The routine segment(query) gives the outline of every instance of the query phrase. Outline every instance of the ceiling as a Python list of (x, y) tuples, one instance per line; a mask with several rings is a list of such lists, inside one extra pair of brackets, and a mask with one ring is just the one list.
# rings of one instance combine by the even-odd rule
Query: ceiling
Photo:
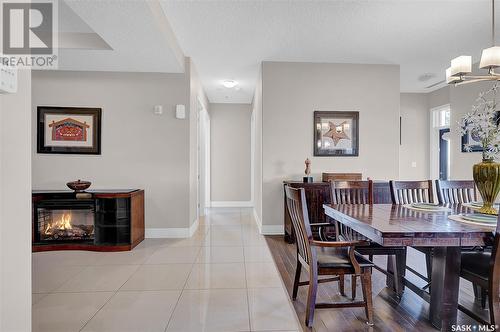
[[(209, 98), (213, 102), (251, 102), (260, 64), (262, 60), (313, 62), (384, 64), (401, 64), (401, 92), (429, 92), (425, 87), (444, 79), (444, 71), (449, 65), (450, 59), (461, 54), (473, 55), (475, 59), (479, 59), (481, 49), (490, 45), (490, 0), (429, 1), (425, 0), (355, 1), (182, 1), (160, 0), (166, 15), (186, 55), (193, 58)], [(240, 83), (241, 91), (222, 88), (220, 82), (225, 79), (234, 79)]]
[[(251, 103), (261, 61), (284, 61), (383, 64), (395, 64), (401, 67), (401, 92), (429, 92), (442, 86), (427, 87), (443, 80), (444, 72), (451, 58), (463, 54), (472, 55), (475, 61), (479, 60), (481, 49), (490, 46), (490, 0), (385, 0), (278, 1), (194, 0), (190, 1), (176, 0), (122, 1), (114, 0), (66, 0), (60, 7), (60, 30), (64, 33), (79, 33), (86, 42), (84, 47), (69, 46), (59, 51), (59, 69), (70, 70), (135, 71), (183, 73), (184, 55), (192, 57), (210, 102)], [(224, 88), (220, 82), (230, 79), (239, 82), (238, 89)], [(78, 35), (71, 35), (74, 41)]]
[(101, 1), (91, 0), (60, 0), (59, 5), (59, 31), (60, 45), (58, 66), (60, 70), (156, 72), (183, 73), (184, 69), (184, 56), (173, 36), (169, 24), (164, 15), (158, 1), (127, 1), (105, 0)]

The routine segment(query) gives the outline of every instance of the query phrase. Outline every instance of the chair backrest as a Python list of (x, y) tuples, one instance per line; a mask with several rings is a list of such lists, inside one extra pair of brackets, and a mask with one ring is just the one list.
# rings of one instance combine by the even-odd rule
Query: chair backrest
[(442, 204), (449, 203), (453, 204), (460, 203), (469, 203), (477, 200), (477, 193), (474, 181), (469, 180), (449, 181), (440, 180), (436, 180), (436, 189), (439, 203)]
[(367, 181), (331, 181), (331, 198), (332, 204), (373, 204), (373, 183), (372, 179)]
[(339, 181), (358, 181), (362, 180), (362, 173), (332, 173), (326, 172), (328, 173), (322, 173), (322, 182)]
[(287, 185), (285, 187), (285, 192), (288, 210), (295, 234), (298, 255), (306, 265), (311, 265), (312, 255), (311, 247), (309, 242), (312, 238), (312, 233), (309, 221), (307, 207), (306, 203), (305, 192), (303, 188), (293, 188)]
[(424, 203), (434, 203), (432, 180), (420, 181), (392, 181), (391, 179), (390, 184), (392, 203), (395, 204), (401, 204)]

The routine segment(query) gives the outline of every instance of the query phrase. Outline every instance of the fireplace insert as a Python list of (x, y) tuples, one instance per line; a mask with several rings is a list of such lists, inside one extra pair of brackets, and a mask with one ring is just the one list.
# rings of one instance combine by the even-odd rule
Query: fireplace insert
[(68, 200), (41, 201), (37, 204), (35, 220), (36, 224), (34, 228), (35, 232), (35, 243), (72, 242), (78, 241), (81, 242), (93, 242), (95, 231), (94, 227), (95, 217), (95, 204), (93, 200), (79, 200), (72, 199)]

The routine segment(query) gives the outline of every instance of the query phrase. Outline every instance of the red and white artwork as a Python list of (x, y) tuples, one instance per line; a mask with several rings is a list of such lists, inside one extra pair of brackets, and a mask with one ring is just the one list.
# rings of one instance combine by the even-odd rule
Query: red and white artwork
[(63, 146), (67, 147), (71, 146), (76, 147), (91, 147), (93, 143), (91, 134), (94, 126), (93, 117), (90, 115), (57, 114), (45, 113), (45, 146)]

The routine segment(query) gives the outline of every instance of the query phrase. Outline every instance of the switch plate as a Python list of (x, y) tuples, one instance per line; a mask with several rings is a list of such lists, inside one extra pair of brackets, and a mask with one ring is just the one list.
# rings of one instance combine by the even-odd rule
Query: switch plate
[(414, 160), (411, 164), (412, 169), (413, 168), (416, 168), (417, 166), (416, 160), (415, 162)]

